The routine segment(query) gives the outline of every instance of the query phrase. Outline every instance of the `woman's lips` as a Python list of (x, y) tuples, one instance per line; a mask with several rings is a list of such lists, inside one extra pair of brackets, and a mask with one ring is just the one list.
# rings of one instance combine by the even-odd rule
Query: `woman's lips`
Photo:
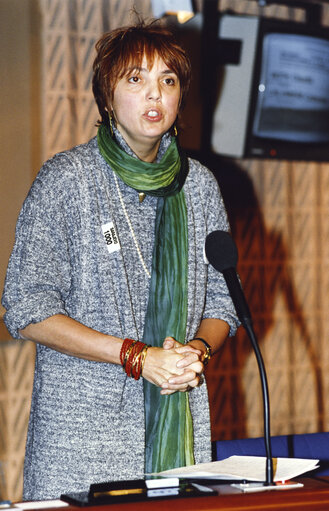
[(158, 121), (162, 119), (162, 112), (156, 109), (148, 109), (143, 115), (144, 118), (153, 122)]

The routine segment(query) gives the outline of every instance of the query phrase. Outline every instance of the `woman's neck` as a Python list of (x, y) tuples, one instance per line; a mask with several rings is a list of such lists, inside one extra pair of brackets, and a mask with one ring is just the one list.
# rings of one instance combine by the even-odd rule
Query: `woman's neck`
[(144, 147), (138, 148), (139, 147), (132, 148), (132, 149), (136, 155), (137, 155), (140, 160), (151, 163), (155, 161), (158, 153), (160, 143), (160, 139), (156, 143), (148, 148)]
[(153, 162), (158, 161), (162, 158), (169, 146), (171, 141), (171, 137), (169, 133), (165, 134), (160, 141), (158, 141), (153, 147), (146, 151), (142, 147), (140, 152), (134, 148), (128, 145), (127, 141), (126, 141), (117, 127), (113, 127), (114, 137), (119, 146), (123, 150), (132, 156), (136, 157), (142, 161), (149, 162)]

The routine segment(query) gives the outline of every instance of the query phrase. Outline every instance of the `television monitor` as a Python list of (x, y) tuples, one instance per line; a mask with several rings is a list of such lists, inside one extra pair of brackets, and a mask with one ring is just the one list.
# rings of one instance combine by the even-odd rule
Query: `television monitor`
[(295, 23), (263, 18), (229, 15), (224, 15), (220, 22), (219, 37), (227, 39), (242, 39), (242, 49), (238, 65), (229, 64), (224, 67), (223, 78), (214, 115), (212, 139), (212, 148), (216, 153), (239, 158), (277, 158), (295, 160), (329, 161), (329, 30), (322, 27), (311, 28), (306, 23)]

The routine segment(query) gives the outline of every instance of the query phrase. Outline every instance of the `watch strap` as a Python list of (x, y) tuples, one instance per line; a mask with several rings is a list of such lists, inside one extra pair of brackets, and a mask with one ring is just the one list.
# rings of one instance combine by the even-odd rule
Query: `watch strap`
[(191, 340), (197, 340), (202, 342), (206, 348), (206, 350), (204, 354), (203, 364), (206, 365), (207, 365), (212, 355), (212, 350), (210, 345), (203, 338), (199, 337), (195, 337)]

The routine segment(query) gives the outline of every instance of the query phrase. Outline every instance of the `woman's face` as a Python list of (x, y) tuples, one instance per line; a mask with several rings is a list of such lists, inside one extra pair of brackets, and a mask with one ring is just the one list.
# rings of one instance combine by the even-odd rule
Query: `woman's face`
[(114, 90), (112, 108), (117, 127), (126, 141), (138, 156), (144, 159), (145, 154), (158, 148), (161, 137), (174, 123), (178, 113), (180, 100), (180, 85), (177, 75), (158, 57), (154, 59), (153, 67), (149, 70), (146, 58), (144, 57), (141, 68), (131, 68), (123, 78), (119, 80)]

